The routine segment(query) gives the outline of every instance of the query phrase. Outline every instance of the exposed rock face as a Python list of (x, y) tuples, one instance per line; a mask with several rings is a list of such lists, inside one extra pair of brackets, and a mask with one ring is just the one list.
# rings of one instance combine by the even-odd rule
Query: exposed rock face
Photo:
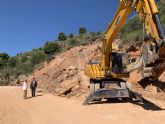
[(46, 92), (50, 92), (56, 95), (70, 97), (74, 97), (83, 98), (86, 94), (88, 91), (89, 80), (84, 73), (84, 71), (85, 63), (92, 59), (98, 59), (100, 55), (101, 55), (99, 49), (98, 51), (98, 46), (101, 46), (101, 43), (97, 43), (86, 46), (81, 46), (75, 47), (67, 51), (56, 56), (53, 60), (48, 63), (46, 63), (41, 67), (38, 68), (34, 73), (34, 74), (28, 77), (28, 81), (30, 82), (34, 76), (37, 80), (40, 88), (41, 88)]

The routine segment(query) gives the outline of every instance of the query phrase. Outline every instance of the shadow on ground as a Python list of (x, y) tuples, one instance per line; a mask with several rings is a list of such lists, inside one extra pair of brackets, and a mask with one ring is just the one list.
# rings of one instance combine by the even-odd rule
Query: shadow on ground
[(27, 97), (27, 99), (29, 99), (42, 96), (44, 95), (36, 95), (35, 97), (29, 96), (31, 97)]
[(146, 110), (158, 111), (165, 110), (164, 108), (162, 108), (159, 106), (148, 100), (143, 98), (143, 100), (144, 104), (140, 104), (137, 102), (132, 102), (133, 104), (138, 105), (145, 109)]
[(160, 107), (152, 102), (143, 98), (141, 99), (143, 99), (143, 103), (135, 101), (133, 101), (129, 99), (122, 99), (124, 100), (118, 99), (111, 99), (104, 101), (99, 102), (101, 101), (94, 101), (93, 103), (87, 104), (89, 105), (104, 104), (119, 104), (124, 103), (122, 104), (127, 103), (131, 103), (135, 105), (139, 106), (146, 110), (159, 111), (165, 110), (165, 109)]
[(148, 85), (152, 85), (163, 91), (165, 91), (165, 82), (164, 82), (157, 80), (150, 80), (149, 78), (145, 78), (141, 80), (137, 83), (141, 86), (141, 87), (145, 89)]

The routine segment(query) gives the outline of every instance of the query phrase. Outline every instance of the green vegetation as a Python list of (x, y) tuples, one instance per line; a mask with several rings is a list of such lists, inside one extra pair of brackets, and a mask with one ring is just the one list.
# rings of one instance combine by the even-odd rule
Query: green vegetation
[(37, 65), (39, 63), (43, 62), (45, 59), (45, 53), (41, 51), (35, 53), (31, 56), (30, 61), (30, 63), (33, 65)]
[(75, 46), (87, 44), (93, 42), (97, 39), (102, 37), (102, 33), (100, 32), (85, 32), (88, 30), (85, 27), (81, 28), (79, 28), (80, 34), (76, 35), (72, 33), (71, 32), (68, 36), (63, 32), (59, 33), (58, 40), (48, 41), (41, 47), (36, 49), (34, 49), (28, 52), (22, 53), (20, 53), (15, 56), (11, 57), (6, 53), (0, 53), (0, 85), (10, 85), (14, 81), (21, 75), (27, 75), (32, 73), (35, 69), (35, 68), (40, 66), (45, 62), (49, 62), (53, 59), (55, 55), (65, 51)]
[(44, 46), (44, 51), (47, 55), (48, 54), (54, 55), (53, 54), (58, 52), (59, 50), (60, 52), (60, 47), (58, 43), (59, 42), (46, 42), (46, 44)]
[(70, 47), (71, 46), (74, 46), (78, 44), (79, 42), (79, 41), (75, 39), (71, 39), (69, 42)]
[(158, 4), (158, 8), (160, 11), (159, 12), (160, 20), (165, 31), (165, 15), (164, 17), (165, 9), (165, 1), (163, 0), (161, 0)]
[[(122, 41), (122, 45), (127, 44), (131, 45), (135, 43), (137, 41), (142, 41), (143, 37), (143, 27), (141, 21), (140, 21), (138, 16), (134, 16), (136, 17), (132, 18), (126, 22), (124, 26), (122, 28), (120, 32), (120, 36), (123, 42)], [(165, 30), (165, 15), (164, 17), (165, 9), (165, 1), (162, 0), (156, 4), (158, 4), (158, 9), (160, 10), (159, 13), (160, 20), (163, 27)]]
[(59, 41), (63, 41), (67, 39), (67, 38), (64, 32), (60, 32), (62, 33), (59, 33), (58, 39)]
[(143, 34), (143, 27), (141, 21), (140, 22), (139, 17), (135, 16), (137, 17), (135, 17), (127, 22), (126, 23), (122, 28), (120, 32), (121, 34), (121, 38), (123, 41), (123, 43), (128, 44), (130, 44), (136, 41), (142, 40)]
[(11, 67), (15, 67), (17, 65), (18, 61), (16, 57), (10, 57), (8, 61), (8, 66)]
[(0, 53), (0, 69), (4, 68), (7, 64), (9, 57), (10, 56), (6, 53)]
[(80, 27), (79, 30), (79, 34), (85, 34), (87, 31), (88, 30), (84, 27)]
[(70, 33), (69, 37), (72, 38), (74, 37), (74, 34), (72, 33)]

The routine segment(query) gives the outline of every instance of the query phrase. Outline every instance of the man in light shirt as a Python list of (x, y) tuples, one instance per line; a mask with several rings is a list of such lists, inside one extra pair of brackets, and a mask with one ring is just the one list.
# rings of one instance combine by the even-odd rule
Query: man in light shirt
[(27, 81), (26, 79), (23, 83), (23, 98), (26, 99), (27, 97), (27, 90), (28, 86)]

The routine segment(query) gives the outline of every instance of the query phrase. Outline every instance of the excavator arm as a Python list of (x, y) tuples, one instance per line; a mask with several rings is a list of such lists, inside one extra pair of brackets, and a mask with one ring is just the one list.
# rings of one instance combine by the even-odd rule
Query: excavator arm
[(101, 67), (103, 71), (104, 69), (106, 74), (106, 71), (112, 70), (112, 59), (110, 54), (112, 53), (112, 43), (115, 38), (115, 37), (120, 30), (123, 25), (128, 17), (132, 11), (132, 9), (133, 9), (131, 4), (129, 0), (123, 1), (125, 0), (121, 0), (115, 15), (112, 21), (108, 27), (105, 33), (104, 39), (103, 41), (103, 45), (102, 58)]

